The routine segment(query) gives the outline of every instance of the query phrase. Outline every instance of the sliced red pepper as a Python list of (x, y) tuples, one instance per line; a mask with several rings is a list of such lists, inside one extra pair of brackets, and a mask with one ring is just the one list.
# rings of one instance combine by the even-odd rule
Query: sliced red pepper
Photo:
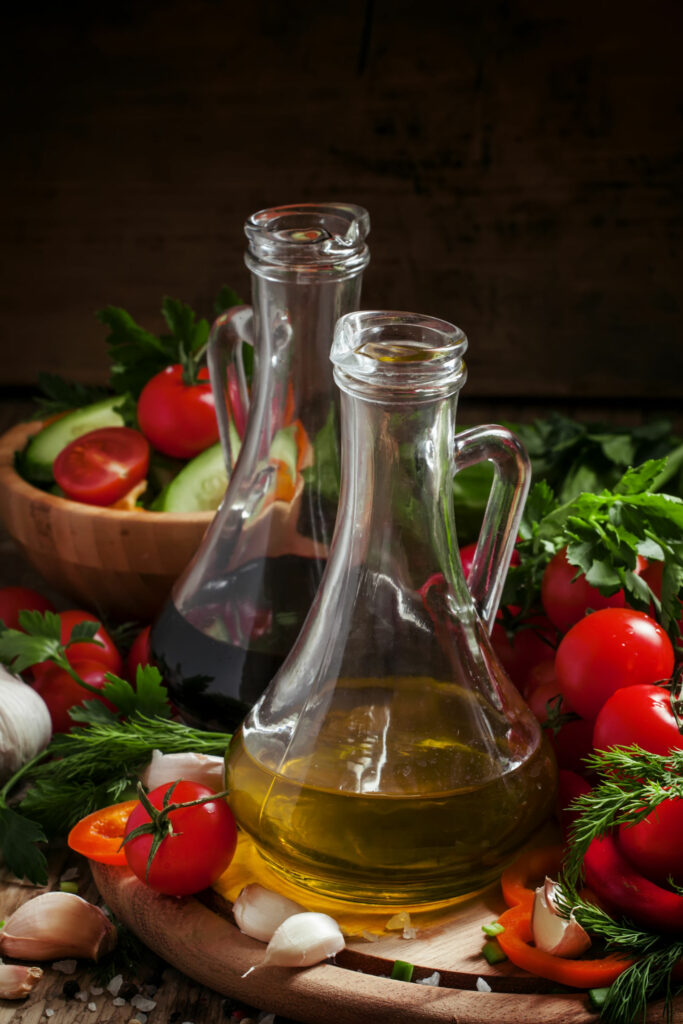
[(102, 863), (121, 865), (127, 865), (126, 857), (122, 848), (127, 820), (131, 812), (138, 804), (139, 800), (131, 800), (103, 808), (90, 814), (77, 823), (71, 830), (68, 837), (68, 844), (70, 848), (92, 860)]
[(640, 926), (658, 932), (681, 934), (683, 930), (683, 895), (663, 888), (641, 875), (622, 854), (614, 838), (608, 834), (592, 840), (584, 858), (584, 866), (586, 882), (612, 915), (627, 916)]
[(609, 955), (603, 958), (590, 960), (580, 959), (574, 960), (556, 956), (538, 949), (532, 945), (531, 916), (531, 907), (526, 899), (502, 914), (497, 920), (505, 930), (496, 936), (498, 943), (513, 964), (539, 977), (572, 987), (585, 989), (607, 987), (625, 970), (636, 961), (632, 958), (622, 958), (616, 955)]
[(561, 845), (526, 850), (504, 872), (501, 879), (503, 897), (510, 908), (519, 905), (530, 907), (533, 903), (535, 888), (542, 883), (546, 876), (557, 877), (563, 858), (563, 849)]

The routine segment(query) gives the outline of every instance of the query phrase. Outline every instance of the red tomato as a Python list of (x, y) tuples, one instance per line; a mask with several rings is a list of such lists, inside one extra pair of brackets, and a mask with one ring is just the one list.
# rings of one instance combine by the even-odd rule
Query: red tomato
[(578, 811), (574, 810), (571, 806), (576, 798), (591, 792), (591, 786), (580, 774), (573, 770), (561, 769), (558, 773), (558, 789), (556, 805), (557, 814), (565, 843), (571, 832), (574, 823), (578, 816)]
[[(559, 768), (581, 774), (585, 769), (583, 759), (592, 752), (593, 722), (579, 718), (567, 721), (556, 730), (546, 727), (546, 734), (554, 753)], [(556, 678), (540, 684), (532, 691), (527, 699), (530, 708), (540, 724), (544, 725), (548, 718), (548, 707), (559, 694), (559, 688)], [(559, 712), (563, 714), (570, 714), (574, 710), (563, 696)]]
[[(474, 555), (477, 547), (476, 543), (471, 543), (460, 548), (460, 557), (465, 577), (468, 580), (474, 560)], [(521, 560), (518, 550), (514, 549), (511, 558), (510, 565), (515, 566), (520, 564)]]
[[(102, 642), (99, 644), (92, 641), (77, 642), (67, 648), (67, 659), (72, 666), (77, 661), (89, 660), (96, 661), (105, 666), (105, 670), (119, 676), (123, 668), (123, 661), (113, 641), (107, 632), (100, 626), (95, 635), (94, 640)], [(96, 622), (100, 621), (91, 613), (79, 610), (70, 610), (58, 613), (61, 623), (61, 640), (62, 644), (66, 643), (69, 639), (74, 626), (83, 621)], [(46, 660), (31, 667), (34, 677), (38, 677), (47, 668), (52, 668), (52, 663)]]
[(111, 505), (120, 499), (146, 476), (149, 463), (149, 445), (140, 432), (127, 427), (107, 427), (89, 432), (74, 440), (59, 453), (53, 464), (53, 473), (56, 481), (67, 497), (75, 501), (101, 506)]
[(501, 623), (495, 624), (491, 633), (492, 644), (497, 655), (510, 678), (522, 692), (527, 683), (531, 671), (535, 666), (553, 656), (557, 639), (556, 629), (545, 616), (532, 615), (515, 634), (511, 641)]
[(68, 844), (70, 848), (92, 860), (102, 863), (123, 865), (127, 863), (124, 851), (121, 847), (125, 834), (125, 828), (129, 815), (138, 804), (139, 800), (130, 800), (95, 811), (77, 823), (68, 835)]
[[(153, 837), (149, 833), (137, 836), (126, 843), (124, 850), (129, 868), (152, 888), (170, 895), (190, 895), (211, 886), (230, 864), (236, 848), (237, 832), (234, 817), (225, 800), (220, 797), (200, 805), (172, 811), (169, 816), (174, 832), (163, 839), (156, 853), (147, 876), (147, 864)], [(149, 793), (149, 800), (155, 808), (161, 809), (164, 795), (173, 787), (171, 803), (182, 803), (213, 795), (209, 788), (192, 782), (181, 781), (174, 785), (164, 784)], [(143, 805), (139, 804), (130, 815), (126, 827), (126, 837), (139, 826), (149, 822), (150, 818)]]
[(192, 458), (217, 441), (219, 436), (213, 396), (206, 367), (200, 370), (198, 376), (200, 383), (187, 386), (183, 381), (183, 367), (179, 364), (168, 367), (150, 379), (143, 389), (138, 400), (137, 415), (141, 430), (153, 446), (164, 454), (179, 458)]
[(153, 665), (155, 664), (151, 654), (150, 636), (151, 626), (149, 625), (141, 630), (135, 638), (127, 656), (127, 677), (131, 682), (135, 682), (137, 673), (138, 666)]
[[(34, 688), (44, 700), (49, 710), (52, 723), (53, 732), (58, 733), (68, 732), (75, 724), (68, 714), (69, 708), (82, 705), (87, 700), (99, 700), (112, 711), (116, 709), (106, 698), (98, 698), (81, 686), (64, 670), (54, 665), (41, 672), (34, 684)], [(86, 682), (99, 689), (105, 685), (105, 676), (108, 670), (98, 661), (76, 661), (72, 665), (78, 675)]]
[(678, 886), (683, 884), (683, 799), (677, 798), (664, 801), (640, 823), (633, 825), (622, 824), (618, 831), (618, 843), (621, 850), (634, 867), (650, 880), (665, 886), (670, 875)]
[(644, 613), (624, 608), (610, 608), (595, 612), (578, 621), (561, 640), (556, 657), (556, 672), (562, 693), (581, 716), (588, 719), (595, 718), (609, 697), (622, 687), (668, 679), (673, 671), (674, 655), (672, 644), (664, 630), (652, 619)]
[[(597, 588), (589, 584), (581, 571), (566, 560), (566, 547), (556, 554), (546, 567), (541, 584), (541, 599), (545, 613), (561, 633), (565, 633), (590, 610), (594, 611), (611, 607), (623, 608), (626, 604), (623, 589), (608, 597), (603, 596)], [(639, 559), (639, 566), (646, 564), (643, 559)]]
[(530, 703), (531, 698), (535, 691), (541, 687), (551, 684), (554, 686), (553, 694), (559, 694), (559, 689), (555, 669), (555, 661), (554, 656), (538, 663), (531, 668), (527, 679), (522, 689), (522, 694), (527, 702)]
[(20, 612), (26, 610), (35, 610), (42, 613), (46, 611), (54, 611), (54, 606), (49, 600), (39, 593), (32, 589), (18, 586), (9, 586), (0, 589), (0, 619), (10, 629), (20, 629), (18, 618)]
[(604, 750), (612, 746), (629, 746), (635, 744), (650, 752), (665, 756), (673, 749), (683, 749), (683, 737), (679, 731), (672, 709), (668, 690), (651, 684), (641, 684), (619, 689), (605, 702), (595, 721), (593, 743), (595, 750)]

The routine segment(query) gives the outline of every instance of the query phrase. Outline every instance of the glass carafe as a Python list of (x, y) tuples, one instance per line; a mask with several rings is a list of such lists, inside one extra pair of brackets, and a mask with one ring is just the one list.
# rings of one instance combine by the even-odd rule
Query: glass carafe
[[(303, 205), (272, 208), (251, 216), (244, 227), (250, 243), (245, 259), (252, 277), (252, 306), (235, 308), (222, 315), (213, 326), (209, 343), (209, 364), (229, 482), (223, 501), (193, 562), (178, 583), (151, 633), (152, 652), (185, 719), (202, 728), (233, 730), (284, 661), (302, 625), (322, 576), (334, 527), (339, 487), (338, 398), (329, 357), (336, 320), (359, 305), (362, 273), (370, 258), (365, 240), (370, 224), (366, 210), (347, 204)], [(248, 395), (242, 355), (246, 342), (253, 341), (253, 380)], [(241, 442), (237, 428), (244, 403), (249, 404), (246, 428)]]
[[(331, 897), (363, 903), (422, 906), (469, 895), (490, 883), (550, 812), (555, 784), (555, 765), (539, 726), (497, 659), (489, 639), (528, 486), (528, 461), (519, 440), (501, 426), (477, 427), (455, 435), (457, 394), (465, 379), (465, 334), (445, 321), (403, 313), (360, 312), (344, 316), (337, 325), (331, 357), (342, 400), (342, 481), (337, 521), (326, 570), (312, 609), (293, 650), (232, 741), (227, 764), (232, 811), (268, 863), (293, 882)], [(453, 473), (484, 458), (493, 461), (495, 472), (468, 589), (460, 563), (452, 496)]]

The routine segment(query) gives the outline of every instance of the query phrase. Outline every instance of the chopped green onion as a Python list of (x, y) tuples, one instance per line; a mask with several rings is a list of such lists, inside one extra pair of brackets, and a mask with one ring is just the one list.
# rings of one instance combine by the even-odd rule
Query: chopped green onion
[(392, 971), (390, 977), (394, 980), (398, 980), (407, 982), (411, 981), (414, 970), (414, 965), (410, 963), (400, 960), (396, 960), (393, 965)]
[(493, 965), (494, 964), (499, 963), (507, 959), (507, 956), (501, 948), (497, 941), (494, 940), (486, 942), (482, 948), (482, 954), (489, 964)]
[(496, 936), (504, 931), (504, 926), (497, 922), (493, 922), (487, 925), (482, 925), (482, 931), (488, 936), (492, 937)]
[(74, 881), (61, 881), (59, 887), (60, 891), (69, 893), (78, 894), (78, 883)]
[(590, 1004), (592, 1009), (601, 1010), (606, 1001), (609, 988), (605, 987), (603, 988), (598, 988), (590, 989), (588, 993)]

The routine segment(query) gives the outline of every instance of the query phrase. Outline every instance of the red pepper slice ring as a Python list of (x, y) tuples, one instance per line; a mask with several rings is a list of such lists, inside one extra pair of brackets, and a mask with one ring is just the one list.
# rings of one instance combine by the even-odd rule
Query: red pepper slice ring
[(505, 870), (501, 878), (502, 893), (506, 903), (510, 908), (519, 905), (530, 907), (533, 903), (535, 887), (543, 882), (546, 876), (557, 877), (563, 858), (563, 849), (561, 845), (531, 849), (524, 852)]
[(496, 936), (498, 943), (514, 965), (535, 975), (567, 986), (585, 989), (607, 987), (613, 983), (620, 974), (636, 961), (632, 958), (621, 958), (613, 954), (600, 959), (587, 960), (562, 958), (540, 950), (532, 945), (530, 905), (525, 901), (504, 912), (497, 920), (505, 930)]
[(90, 814), (77, 823), (71, 830), (68, 837), (68, 844), (70, 848), (92, 860), (102, 863), (118, 865), (126, 865), (127, 861), (122, 845), (125, 835), (125, 830), (129, 815), (138, 804), (139, 800), (130, 800), (103, 808)]

